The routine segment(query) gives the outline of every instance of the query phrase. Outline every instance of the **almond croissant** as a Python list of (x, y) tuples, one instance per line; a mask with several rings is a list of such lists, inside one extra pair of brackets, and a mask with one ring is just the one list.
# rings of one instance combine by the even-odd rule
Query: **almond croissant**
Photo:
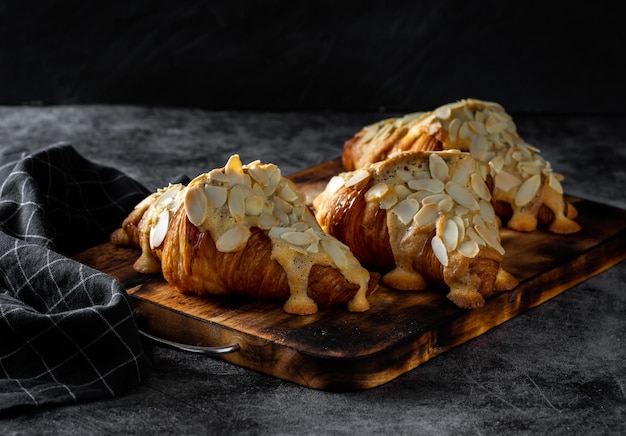
[(345, 245), (323, 232), (305, 202), (305, 197), (292, 182), (282, 176), (277, 166), (256, 161), (243, 166), (238, 155), (232, 155), (225, 167), (198, 176), (186, 186), (179, 184), (160, 189), (142, 201), (111, 236), (113, 244), (138, 246), (143, 251), (133, 267), (144, 274), (162, 272), (165, 279), (180, 291), (202, 295), (234, 293), (254, 298), (287, 300), (283, 307), (286, 312), (296, 314), (314, 314), (319, 307), (347, 303), (350, 311), (361, 312), (369, 309), (368, 295), (375, 287), (376, 277), (363, 268)]
[(491, 203), (488, 168), (466, 152), (402, 152), (382, 161), (351, 172), (346, 172), (332, 178), (324, 190), (313, 202), (317, 218), (323, 229), (345, 243), (364, 266), (383, 272), (383, 283), (398, 289), (421, 290), (431, 284), (449, 287), (448, 298), (462, 308), (476, 308), (484, 305), (484, 298), (497, 292), (514, 288), (518, 281), (501, 267), (504, 251), (501, 244), (497, 218)]
[(467, 99), (439, 107), (433, 111), (409, 114), (401, 118), (387, 119), (364, 128), (344, 144), (343, 165), (348, 170), (360, 168), (369, 163), (380, 161), (396, 152), (408, 150), (436, 151), (456, 149), (470, 152), (475, 159), (489, 164), (494, 181), (493, 190), (494, 206), (498, 215), (506, 221), (509, 228), (519, 231), (533, 231), (539, 225), (548, 227), (550, 232), (566, 234), (579, 231), (580, 227), (573, 219), (577, 214), (575, 207), (563, 198), (562, 175), (554, 173), (549, 163), (540, 156), (538, 149), (526, 143), (519, 135), (512, 119), (499, 104), (472, 99)]

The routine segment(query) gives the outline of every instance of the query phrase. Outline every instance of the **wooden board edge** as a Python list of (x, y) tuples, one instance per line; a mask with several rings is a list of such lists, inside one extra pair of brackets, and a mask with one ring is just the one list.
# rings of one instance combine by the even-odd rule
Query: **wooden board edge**
[[(491, 298), (483, 308), (465, 312), (464, 316), (458, 317), (413, 337), (405, 339), (392, 348), (377, 351), (367, 356), (351, 357), (332, 357), (303, 352), (292, 347), (200, 319), (188, 318), (186, 323), (174, 326), (170, 323), (181, 320), (171, 315), (171, 310), (150, 301), (135, 297), (136, 306), (142, 318), (160, 321), (146, 326), (149, 332), (166, 339), (180, 340), (180, 334), (175, 337), (168, 336), (168, 330), (186, 332), (190, 345), (217, 346), (240, 344), (240, 352), (219, 356), (221, 360), (313, 389), (342, 392), (356, 391), (374, 388), (389, 382), (449, 350), (472, 340), (518, 315), (538, 306), (582, 282), (625, 260), (626, 232), (622, 232), (604, 244), (596, 246), (572, 260), (574, 266), (584, 273), (571, 278), (565, 273), (568, 266), (559, 266), (546, 273), (528, 280), (512, 291), (501, 293)], [(546, 276), (552, 286), (545, 292)]]

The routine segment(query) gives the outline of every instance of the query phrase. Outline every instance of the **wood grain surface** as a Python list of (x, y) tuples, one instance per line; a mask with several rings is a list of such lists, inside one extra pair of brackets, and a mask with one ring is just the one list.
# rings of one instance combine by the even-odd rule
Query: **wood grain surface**
[[(92, 248), (76, 256), (77, 260), (115, 277), (123, 283), (136, 304), (141, 328), (154, 335), (185, 344), (207, 346), (240, 344), (240, 351), (220, 356), (223, 360), (312, 388), (335, 391), (348, 391), (372, 388), (391, 380), (436, 356), (477, 336), (527, 310), (537, 306), (626, 258), (626, 211), (584, 199), (568, 197), (578, 210), (582, 231), (572, 235), (556, 235), (540, 230), (528, 234), (502, 229), (502, 241), (506, 251), (504, 267), (521, 281), (516, 289), (490, 297), (483, 308), (472, 310), (460, 309), (445, 298), (446, 290), (431, 289), (417, 292), (401, 291), (382, 286), (370, 299), (371, 309), (363, 313), (350, 313), (343, 307), (332, 307), (307, 316), (290, 315), (283, 311), (281, 302), (254, 301), (235, 296), (209, 298), (177, 293), (160, 275), (142, 275), (132, 270), (132, 264), (139, 254), (138, 250), (117, 247), (107, 243)], [(343, 169), (338, 158), (289, 176), (306, 194), (309, 201), (324, 187), (328, 179)]]

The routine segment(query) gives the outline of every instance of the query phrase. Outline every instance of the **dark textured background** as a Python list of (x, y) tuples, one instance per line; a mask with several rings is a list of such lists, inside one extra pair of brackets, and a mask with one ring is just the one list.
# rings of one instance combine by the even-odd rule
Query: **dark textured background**
[[(625, 25), (616, 3), (565, 1), (410, 1), (227, 1), (16, 1), (0, 0), (0, 149), (34, 151), (58, 141), (69, 141), (87, 158), (120, 169), (154, 190), (181, 173), (191, 177), (223, 164), (231, 153), (240, 152), (244, 161), (257, 159), (278, 164), (286, 175), (340, 155), (343, 142), (365, 124), (407, 111), (425, 110), (469, 96), (501, 102), (513, 116), (524, 139), (542, 149), (543, 154), (564, 177), (564, 189), (570, 194), (625, 209), (626, 163), (626, 97), (624, 57)], [(31, 412), (0, 421), (0, 434), (327, 434), (532, 435), (626, 434), (626, 346), (626, 263), (622, 263), (555, 298), (373, 390), (342, 395), (312, 390), (216, 360), (154, 348), (155, 374), (128, 396)]]
[(424, 110), (462, 98), (472, 97), (501, 102), (511, 113), (624, 113), (626, 70), (622, 62), (626, 32), (615, 3), (568, 1), (360, 1), (162, 1), (140, 0), (130, 2), (34, 1), (0, 2), (0, 105), (31, 104), (134, 104), (197, 107), (210, 109), (407, 111)]

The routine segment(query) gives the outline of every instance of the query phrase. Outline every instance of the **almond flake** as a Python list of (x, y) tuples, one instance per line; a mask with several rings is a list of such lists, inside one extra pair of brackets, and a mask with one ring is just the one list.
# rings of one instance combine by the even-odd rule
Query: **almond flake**
[(237, 220), (243, 219), (245, 215), (246, 211), (245, 204), (245, 199), (242, 187), (242, 185), (234, 185), (230, 191), (228, 198), (228, 204), (229, 210), (232, 216)]
[(444, 267), (448, 266), (448, 256), (446, 248), (444, 243), (438, 235), (435, 235), (431, 240), (431, 246), (435, 255), (439, 261)]
[(464, 187), (458, 183), (451, 181), (446, 184), (445, 189), (455, 201), (462, 206), (470, 210), (478, 210), (479, 206), (477, 201), (469, 190)]
[(198, 187), (194, 187), (187, 190), (184, 201), (186, 214), (190, 222), (198, 228), (203, 222), (208, 205), (207, 198), (202, 188)]
[(167, 233), (170, 218), (169, 211), (165, 210), (160, 213), (156, 225), (150, 228), (149, 238), (150, 246), (153, 249), (160, 246), (163, 242)]
[(398, 201), (398, 197), (394, 194), (390, 195), (388, 195), (380, 201), (379, 207), (386, 210), (391, 209)]
[(515, 206), (522, 207), (526, 205), (534, 198), (538, 191), (541, 185), (541, 176), (538, 174), (532, 176), (523, 182), (523, 183), (519, 188), (516, 194), (515, 199)]
[(468, 185), (470, 175), (475, 172), (476, 160), (469, 155), (463, 159), (452, 176), (451, 180), (456, 182), (464, 186)]
[(406, 225), (411, 222), (416, 214), (420, 208), (419, 202), (411, 199), (405, 199), (397, 204), (391, 210), (398, 218), (404, 225)]
[(433, 193), (438, 193), (442, 192), (444, 188), (444, 184), (441, 180), (437, 179), (413, 179), (407, 183), (410, 188), (416, 191), (424, 190)]
[(264, 168), (258, 165), (252, 165), (248, 167), (248, 172), (253, 179), (263, 187), (269, 186), (270, 181), (267, 173)]
[(316, 237), (312, 234), (304, 232), (298, 231), (293, 232), (286, 232), (281, 234), (281, 239), (285, 240), (290, 243), (295, 245), (302, 246), (308, 246), (316, 241)]
[(457, 225), (455, 221), (451, 219), (447, 219), (444, 225), (443, 231), (441, 236), (443, 243), (448, 251), (453, 251), (457, 247), (459, 240), (459, 230)]
[(448, 166), (444, 160), (439, 154), (435, 153), (430, 153), (429, 158), (429, 168), (431, 175), (432, 179), (437, 179), (445, 183), (449, 178), (449, 170)]
[(449, 119), (452, 113), (451, 107), (449, 105), (445, 105), (435, 110), (434, 115), (437, 119), (444, 120)]
[(414, 220), (415, 224), (419, 227), (425, 227), (430, 225), (434, 223), (437, 218), (439, 213), (439, 209), (438, 204), (434, 203), (428, 203), (423, 206), (414, 216)]
[(470, 258), (474, 258), (479, 253), (480, 249), (478, 245), (475, 241), (471, 240), (469, 241), (464, 241), (457, 247), (457, 251), (465, 257)]
[(337, 242), (335, 239), (321, 239), (321, 245), (324, 250), (331, 258), (335, 264), (339, 268), (345, 268), (347, 265), (347, 258), (341, 246)]
[(246, 226), (240, 225), (235, 225), (224, 232), (216, 241), (216, 248), (221, 252), (231, 252), (238, 251), (244, 248), (251, 234), (250, 230)]
[(382, 198), (389, 191), (389, 187), (385, 182), (380, 182), (370, 188), (364, 195), (365, 200), (368, 201), (378, 200)]
[(520, 185), (522, 182), (519, 178), (506, 171), (501, 171), (497, 173), (495, 177), (494, 176), (495, 187), (503, 192), (507, 192), (516, 187)]
[(224, 168), (225, 173), (228, 178), (230, 185), (233, 186), (238, 184), (240, 185), (244, 184), (244, 174), (242, 164), (239, 155), (233, 154), (228, 160)]
[(245, 214), (249, 216), (259, 216), (262, 212), (263, 208), (264, 200), (263, 198), (257, 195), (253, 195), (245, 199)]
[(470, 178), (471, 186), (473, 191), (477, 194), (480, 199), (487, 200), (491, 200), (491, 194), (489, 189), (484, 181), (480, 175), (473, 173)]
[(209, 202), (213, 208), (218, 208), (224, 205), (226, 202), (228, 195), (227, 189), (222, 186), (216, 186), (208, 184), (204, 188), (205, 193)]
[(364, 180), (369, 179), (370, 175), (368, 171), (364, 169), (359, 169), (355, 171), (354, 171), (351, 176), (345, 183), (345, 187), (350, 187), (355, 185)]

